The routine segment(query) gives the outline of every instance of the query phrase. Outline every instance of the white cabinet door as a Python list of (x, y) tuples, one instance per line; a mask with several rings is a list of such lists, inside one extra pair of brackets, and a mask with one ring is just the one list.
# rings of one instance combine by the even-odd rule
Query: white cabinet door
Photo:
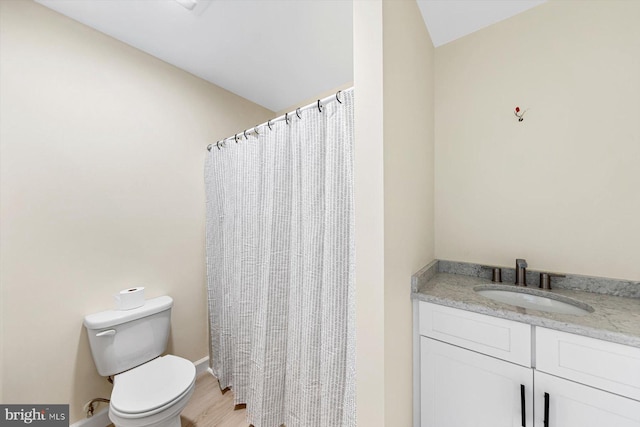
[(533, 373), (531, 369), (493, 358), (425, 337), (421, 337), (421, 427), (533, 427)]
[[(560, 378), (535, 371), (535, 427), (640, 427), (640, 402)], [(545, 411), (545, 401), (548, 401), (548, 411)]]

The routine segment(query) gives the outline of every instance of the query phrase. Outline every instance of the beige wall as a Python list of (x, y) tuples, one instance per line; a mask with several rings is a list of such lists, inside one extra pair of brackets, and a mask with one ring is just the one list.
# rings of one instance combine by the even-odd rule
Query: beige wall
[(385, 338), (384, 287), (384, 228), (383, 89), (383, 75), (382, 0), (354, 1), (354, 38), (355, 139), (354, 148), (354, 187), (356, 266), (356, 392), (358, 425), (374, 427), (384, 425), (385, 404), (384, 375), (385, 365), (384, 342)]
[[(527, 258), (530, 268), (638, 280), (640, 276), (640, 165), (640, 2), (608, 0), (583, 2), (553, 1), (436, 49), (436, 182), (435, 200), (436, 258), (512, 266), (516, 257)], [(518, 122), (513, 113), (515, 106), (528, 110), (522, 122)]]
[(0, 13), (1, 215), (1, 264), (3, 340), (3, 403), (71, 403), (71, 422), (83, 417), (82, 405), (93, 397), (109, 397), (110, 385), (95, 371), (82, 321), (84, 315), (112, 307), (112, 294), (126, 286), (145, 285), (149, 297), (167, 294), (174, 298), (170, 352), (195, 361), (208, 355), (204, 258), (204, 213), (203, 162), (206, 144), (272, 117), (273, 113), (49, 10), (30, 1), (2, 0)]
[(354, 78), (356, 101), (355, 175), (357, 315), (357, 396), (358, 424), (369, 426), (408, 426), (412, 424), (412, 309), (410, 297), (410, 276), (434, 258), (433, 213), (433, 150), (434, 144), (433, 121), (433, 64), (434, 50), (415, 1), (409, 0), (385, 1), (354, 1)]
[(434, 159), (434, 49), (416, 1), (397, 0), (383, 2), (384, 77), (384, 244), (385, 382), (385, 426), (410, 426), (412, 422), (412, 306), (410, 296), (411, 275), (434, 259), (434, 214), (433, 199), (434, 177), (433, 173)]

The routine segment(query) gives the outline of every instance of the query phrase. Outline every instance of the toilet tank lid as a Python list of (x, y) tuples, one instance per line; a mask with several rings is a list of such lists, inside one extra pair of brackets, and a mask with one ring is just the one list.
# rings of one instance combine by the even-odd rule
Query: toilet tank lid
[(85, 316), (84, 320), (84, 324), (87, 329), (103, 329), (142, 318), (170, 309), (173, 304), (173, 299), (167, 295), (146, 300), (144, 306), (129, 310), (109, 310)]

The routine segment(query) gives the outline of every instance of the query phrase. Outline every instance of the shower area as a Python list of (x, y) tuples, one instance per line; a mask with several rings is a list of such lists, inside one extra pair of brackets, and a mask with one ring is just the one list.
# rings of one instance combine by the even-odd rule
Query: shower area
[(354, 91), (350, 88), (207, 146), (204, 171), (206, 194), (206, 253), (210, 346), (209, 370), (218, 379), (221, 389), (231, 389), (236, 405), (246, 405), (248, 423), (256, 427), (355, 426), (355, 267), (353, 165), (354, 113)]

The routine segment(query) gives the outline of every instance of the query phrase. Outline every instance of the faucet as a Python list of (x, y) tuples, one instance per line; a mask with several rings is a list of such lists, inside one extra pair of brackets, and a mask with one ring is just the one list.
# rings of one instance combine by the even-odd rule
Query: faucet
[(527, 263), (525, 259), (516, 259), (515, 278), (515, 285), (527, 286), (526, 283), (526, 268), (528, 267)]

